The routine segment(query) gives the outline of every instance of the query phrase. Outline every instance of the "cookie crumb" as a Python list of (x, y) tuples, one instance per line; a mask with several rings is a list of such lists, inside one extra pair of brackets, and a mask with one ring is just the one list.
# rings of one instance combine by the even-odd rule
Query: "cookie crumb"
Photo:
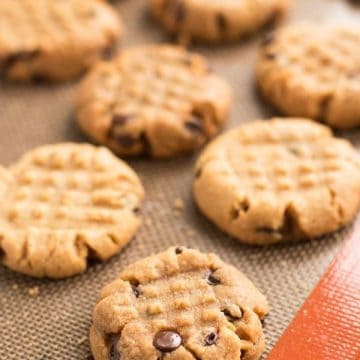
[(174, 202), (173, 206), (175, 210), (179, 210), (180, 211), (184, 209), (184, 203), (182, 199), (180, 198), (176, 198), (174, 201)]
[(280, 260), (280, 264), (285, 268), (289, 267), (288, 266), (288, 264), (286, 260), (282, 260), (281, 262)]
[(81, 345), (85, 343), (87, 341), (87, 337), (85, 336), (81, 337), (77, 342), (77, 345)]
[(17, 290), (19, 288), (18, 284), (13, 284), (12, 287), (13, 290)]
[(34, 287), (28, 289), (28, 294), (33, 297), (37, 297), (39, 295), (40, 291), (38, 286), (34, 286)]

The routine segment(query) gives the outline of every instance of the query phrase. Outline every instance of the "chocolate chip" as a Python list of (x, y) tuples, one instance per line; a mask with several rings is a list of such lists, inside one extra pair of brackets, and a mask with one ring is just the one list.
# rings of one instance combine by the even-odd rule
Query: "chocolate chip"
[[(89, 248), (88, 253), (87, 261), (89, 266), (95, 266), (103, 262), (100, 259), (98, 254), (93, 250)], [(81, 246), (83, 245), (78, 245)]]
[(128, 134), (115, 134), (113, 137), (118, 144), (123, 147), (129, 147), (133, 146), (136, 142), (136, 140), (132, 135)]
[(183, 249), (179, 247), (178, 246), (175, 250), (175, 253), (178, 255), (182, 253), (183, 251)]
[(220, 284), (221, 283), (219, 279), (218, 279), (213, 275), (213, 271), (209, 270), (206, 274), (206, 279), (208, 284), (212, 286), (215, 286)]
[(112, 124), (111, 128), (109, 132), (109, 137), (118, 143), (120, 146), (125, 147), (130, 147), (134, 145), (137, 141), (138, 139), (134, 138), (131, 134), (123, 133), (121, 131), (123, 126), (133, 117), (132, 115), (122, 114), (115, 114), (112, 119)]
[(141, 294), (142, 294), (142, 292), (140, 288), (140, 283), (137, 281), (131, 281), (130, 284), (133, 292), (137, 299)]
[(240, 209), (239, 211), (238, 207), (232, 207), (230, 211), (230, 217), (232, 221), (233, 219), (233, 221), (239, 218), (240, 214)]
[(181, 1), (175, 1), (173, 12), (175, 21), (178, 23), (182, 23), (185, 18), (186, 13), (185, 6)]
[(281, 225), (276, 228), (265, 226), (256, 228), (256, 231), (262, 233), (275, 237), (291, 237), (292, 234), (296, 234), (299, 235), (299, 232), (302, 233), (298, 223), (298, 215), (294, 211), (291, 205), (286, 208), (286, 209), (283, 215), (283, 220)]
[(109, 342), (108, 351), (108, 356), (109, 360), (120, 360), (121, 358), (120, 354), (117, 348), (117, 346), (119, 339), (119, 335), (111, 335)]
[(242, 211), (246, 212), (248, 211), (250, 207), (250, 203), (249, 203), (248, 199), (244, 199), (240, 204), (240, 206), (242, 210)]
[(264, 53), (266, 54), (264, 55), (266, 59), (270, 60), (274, 60), (276, 58), (276, 54), (275, 53), (267, 52), (268, 53)]
[(180, 335), (176, 332), (174, 331), (159, 331), (155, 336), (153, 342), (154, 347), (163, 352), (171, 352), (177, 349), (182, 343), (182, 339)]
[(333, 99), (333, 95), (331, 94), (326, 94), (321, 100), (319, 106), (319, 116), (320, 120), (322, 120), (326, 118), (329, 111), (329, 109)]
[(217, 338), (218, 337), (216, 333), (213, 332), (209, 334), (205, 337), (205, 346), (210, 346), (216, 344)]
[(32, 73), (31, 80), (32, 82), (38, 84), (43, 84), (47, 82), (48, 80), (48, 79), (45, 74), (35, 73), (33, 75)]
[(221, 33), (225, 32), (227, 27), (227, 21), (224, 15), (222, 14), (217, 14), (216, 19), (217, 27)]
[(142, 132), (139, 138), (140, 142), (142, 145), (144, 153), (148, 154), (152, 154), (152, 146), (150, 142), (146, 133), (147, 132)]
[(34, 50), (24, 51), (20, 51), (12, 54), (10, 55), (6, 58), (5, 59), (2, 64), (2, 67), (7, 68), (9, 68), (16, 64), (16, 62), (23, 61), (28, 61), (33, 59), (39, 55), (40, 54), (40, 50), (36, 49)]
[(202, 168), (201, 167), (197, 169), (195, 174), (195, 178), (200, 178), (200, 177), (202, 174)]
[(280, 230), (279, 229), (275, 229), (268, 227), (259, 227), (255, 229), (257, 230), (255, 231), (264, 233), (269, 234), (280, 234)]
[(241, 212), (245, 213), (249, 210), (250, 206), (249, 200), (245, 199), (243, 201), (238, 204), (236, 204), (231, 208), (230, 213), (230, 217), (232, 220), (236, 220), (240, 216)]
[(242, 311), (240, 318), (239, 316), (235, 316), (232, 314), (231, 313), (228, 309), (226, 309), (222, 310), (222, 311), (226, 317), (229, 322), (234, 322), (241, 319), (242, 315)]
[(189, 120), (185, 122), (185, 127), (189, 130), (193, 132), (202, 132), (203, 130), (203, 125), (201, 119), (198, 117), (194, 116)]
[(133, 209), (134, 214), (139, 214), (140, 213), (140, 209), (141, 208), (137, 207)]
[(114, 53), (114, 49), (113, 46), (106, 46), (100, 50), (100, 57), (105, 60), (110, 60), (112, 57)]
[(132, 290), (136, 298), (138, 298), (142, 293), (139, 287), (139, 285), (131, 285)]
[(267, 21), (265, 23), (263, 27), (265, 29), (274, 29), (274, 28), (278, 22), (279, 18), (283, 15), (282, 14), (280, 10), (281, 9), (274, 9), (272, 13), (269, 17)]
[(269, 32), (271, 33), (267, 33), (263, 38), (261, 42), (261, 46), (265, 47), (269, 45), (274, 41), (275, 37), (275, 36), (274, 32)]

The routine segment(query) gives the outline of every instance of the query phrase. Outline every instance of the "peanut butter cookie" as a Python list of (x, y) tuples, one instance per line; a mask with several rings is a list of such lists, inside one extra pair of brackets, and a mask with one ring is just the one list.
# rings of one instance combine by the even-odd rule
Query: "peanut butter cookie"
[(0, 204), (0, 250), (2, 254), (2, 262), (11, 269), (36, 277), (62, 278), (76, 274), (85, 270), (89, 258), (107, 259), (118, 252), (132, 239), (138, 228), (140, 221), (136, 214), (144, 192), (138, 177), (126, 164), (111, 154), (107, 149), (85, 144), (64, 143), (37, 148), (24, 155), (20, 160), (9, 169), (1, 168), (0, 175), (0, 193), (2, 200)]
[(43, 79), (57, 81), (68, 80), (78, 75), (100, 58), (107, 54), (121, 35), (121, 23), (119, 17), (113, 9), (103, 1), (95, 0), (49, 0), (0, 0), (0, 75), (6, 78), (21, 81)]
[(219, 132), (228, 117), (231, 100), (231, 89), (227, 83), (211, 71), (207, 62), (202, 56), (190, 53), (183, 48), (167, 45), (155, 45), (132, 48), (122, 51), (115, 60), (98, 64), (85, 79), (80, 87), (77, 105), (77, 120), (83, 131), (96, 141), (109, 147), (118, 155), (133, 155), (146, 154), (156, 157), (169, 157), (194, 151)]
[(264, 347), (264, 337), (260, 320), (268, 313), (268, 306), (265, 298), (241, 272), (223, 262), (215, 254), (203, 254), (197, 251), (181, 247), (177, 247), (139, 261), (127, 267), (118, 278), (103, 289), (93, 312), (93, 323), (90, 333), (90, 344), (95, 360), (155, 360), (159, 359), (190, 360), (198, 359), (247, 360), (259, 359)]
[(265, 100), (276, 107), (283, 113), (290, 116), (303, 116), (324, 122), (335, 128), (346, 129), (360, 126), (360, 26), (355, 24), (339, 25), (323, 25), (307, 23), (302, 23), (286, 27), (273, 33), (264, 40), (257, 67), (257, 82)]
[(360, 201), (360, 161), (356, 151), (347, 140), (340, 139), (333, 137), (329, 128), (311, 121), (302, 119), (274, 119), (266, 121), (256, 121), (236, 128), (219, 137), (205, 149), (196, 164), (196, 176), (194, 182), (194, 197), (201, 211), (220, 228), (243, 242), (263, 245), (286, 241), (294, 241), (318, 237), (334, 231), (351, 222), (359, 209)]

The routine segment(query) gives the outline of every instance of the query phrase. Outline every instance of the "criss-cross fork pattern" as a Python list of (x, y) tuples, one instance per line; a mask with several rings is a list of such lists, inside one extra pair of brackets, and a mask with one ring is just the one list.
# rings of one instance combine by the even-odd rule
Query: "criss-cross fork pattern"
[(12, 269), (35, 276), (63, 277), (72, 275), (85, 269), (88, 256), (106, 259), (120, 250), (127, 242), (131, 240), (139, 225), (139, 220), (136, 214), (143, 196), (143, 189), (135, 173), (124, 163), (111, 154), (109, 150), (84, 144), (59, 144), (40, 147), (28, 153), (9, 169), (4, 169), (5, 176), (0, 188), (3, 199), (0, 209), (0, 248), (4, 255), (4, 263)]
[(324, 139), (310, 140), (296, 140), (286, 143), (278, 144), (280, 143), (259, 143), (239, 145), (238, 157), (235, 158), (229, 154), (228, 158), (242, 185), (246, 184), (246, 187), (250, 193), (258, 191), (268, 191), (276, 193), (285, 193), (312, 190), (316, 188), (333, 185), (336, 181), (347, 169), (359, 167), (359, 163), (356, 163), (356, 159), (348, 152), (348, 146), (340, 141), (329, 141), (329, 137)]
[[(276, 39), (276, 50), (273, 54), (277, 61), (295, 74), (312, 80), (323, 86), (335, 86), (340, 79), (344, 79), (350, 81), (360, 72), (359, 64), (360, 58), (360, 35), (348, 29), (334, 26), (325, 27), (321, 31), (305, 24), (301, 29), (297, 28), (291, 29), (287, 32), (278, 32)], [(272, 48), (271, 43), (265, 53), (272, 54)]]
[[(181, 335), (184, 349), (201, 359), (212, 354), (220, 356), (224, 354), (226, 346), (235, 349), (235, 353), (241, 354), (257, 346), (261, 346), (262, 332), (259, 318), (252, 307), (244, 298), (244, 292), (247, 286), (242, 287), (240, 282), (227, 277), (227, 272), (234, 273), (232, 269), (218, 260), (184, 248), (171, 248), (166, 252), (128, 268), (120, 275), (119, 279), (109, 286), (109, 291), (105, 290), (102, 298), (95, 308), (94, 317), (94, 325), (96, 330), (107, 342), (107, 337), (113, 334), (120, 334), (117, 346), (118, 350), (126, 360), (127, 335), (133, 327), (139, 326), (143, 329), (141, 334), (145, 339), (143, 350), (139, 344), (139, 351), (146, 352), (150, 342), (158, 331), (169, 329), (175, 330)], [(215, 347), (206, 345), (207, 336), (217, 339)], [(192, 259), (193, 263), (188, 263), (188, 259)], [(156, 353), (156, 348), (151, 350)]]
[[(113, 115), (117, 114), (130, 116), (141, 119), (169, 116), (181, 119), (183, 114), (187, 117), (192, 109), (195, 102), (201, 100), (205, 93), (203, 77), (208, 74), (208, 66), (205, 60), (196, 55), (191, 54), (179, 49), (172, 49), (157, 47), (146, 49), (137, 49), (129, 50), (123, 54), (113, 63), (104, 66), (104, 71), (99, 71), (97, 84), (98, 88), (93, 100), (99, 95), (101, 99), (108, 103), (108, 109)], [(107, 94), (106, 100), (101, 98), (103, 94)]]
[(1, 24), (0, 41), (2, 53), (17, 55), (18, 49), (22, 49), (23, 56), (26, 54), (31, 56), (31, 51), (37, 50), (41, 50), (46, 47), (44, 45), (64, 42), (76, 46), (76, 39), (84, 37), (89, 25), (101, 21), (97, 14), (99, 10), (99, 4), (95, 1), (64, 0), (60, 1), (32, 0), (22, 0), (18, 1), (6, 0), (0, 1), (0, 20)]
[(35, 151), (30, 159), (28, 156), (26, 165), (21, 163), (14, 167), (14, 184), (10, 186), (8, 220), (10, 226), (25, 227), (31, 226), (42, 227), (71, 228), (89, 228), (116, 224), (121, 218), (123, 210), (135, 209), (139, 203), (139, 196), (134, 185), (134, 178), (121, 163), (107, 164), (104, 156), (103, 149), (97, 149), (89, 152), (87, 148), (78, 147), (56, 148), (52, 151)]

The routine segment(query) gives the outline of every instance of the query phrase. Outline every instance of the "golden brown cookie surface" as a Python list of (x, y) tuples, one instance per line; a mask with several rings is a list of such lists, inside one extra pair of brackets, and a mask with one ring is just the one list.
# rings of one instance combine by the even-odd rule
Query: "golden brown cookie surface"
[(207, 62), (202, 56), (190, 53), (183, 48), (167, 45), (154, 45), (133, 48), (122, 51), (115, 60), (99, 64), (85, 79), (80, 87), (77, 105), (77, 119), (83, 131), (98, 142), (107, 145), (115, 152), (121, 155), (137, 155), (145, 153), (155, 157), (169, 157), (194, 151), (217, 133), (227, 120), (231, 101), (231, 89), (227, 83), (211, 71)]
[(241, 241), (253, 244), (268, 244), (285, 241), (293, 241), (318, 237), (341, 228), (353, 219), (360, 205), (360, 164), (358, 154), (348, 141), (333, 137), (329, 128), (309, 120), (285, 118), (250, 123), (229, 131), (212, 142), (201, 155), (196, 165), (196, 177), (194, 181), (194, 196), (197, 204), (204, 214), (222, 229)]
[(129, 266), (122, 271), (117, 279), (103, 289), (93, 313), (93, 323), (90, 333), (91, 347), (95, 360), (121, 359), (128, 360), (144, 359), (155, 360), (160, 358), (173, 359), (199, 359), (248, 360), (259, 359), (264, 348), (264, 338), (260, 320), (268, 313), (268, 306), (265, 298), (243, 274), (233, 267), (224, 263), (215, 254), (203, 254), (197, 251), (181, 247), (177, 247), (139, 261)]
[(360, 25), (351, 24), (324, 24), (302, 23), (292, 25), (278, 30), (265, 40), (260, 55), (257, 67), (257, 82), (265, 100), (279, 109), (286, 115), (307, 117), (328, 123), (332, 127), (344, 129), (360, 126)]
[(0, 175), (0, 192), (2, 199), (0, 206), (0, 248), (3, 254), (3, 263), (12, 269), (32, 276), (58, 278), (74, 275), (86, 269), (88, 257), (93, 257), (104, 260), (118, 252), (131, 240), (139, 225), (139, 220), (136, 213), (143, 196), (143, 189), (137, 176), (125, 163), (119, 160), (106, 149), (85, 144), (64, 143), (37, 148), (27, 153), (9, 169), (2, 168)]
[(121, 25), (119, 17), (110, 6), (99, 0), (63, 0), (59, 1), (39, 0), (1, 0), (0, 5), (0, 74), (6, 78), (21, 81), (26, 81), (34, 79), (42, 79), (58, 81), (68, 80), (78, 75), (109, 51), (121, 34)]

